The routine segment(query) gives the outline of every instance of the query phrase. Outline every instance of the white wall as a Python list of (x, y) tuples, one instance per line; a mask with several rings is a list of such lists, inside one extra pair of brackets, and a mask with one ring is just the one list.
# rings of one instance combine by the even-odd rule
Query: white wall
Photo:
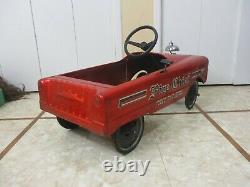
[(0, 1), (0, 63), (4, 78), (8, 80), (9, 82), (18, 86), (23, 83), (26, 87), (27, 92), (37, 90), (37, 81), (42, 77), (54, 75), (100, 64), (111, 62), (121, 58), (121, 35), (120, 12), (120, 3), (116, 0), (108, 0), (104, 1), (94, 0), (89, 1), (73, 0), (10, 0), (6, 1)]
[(34, 19), (34, 23), (36, 34), (40, 61), (42, 76), (44, 77), (62, 73), (64, 72), (76, 70), (78, 66), (77, 63), (77, 58), (73, 18), (71, 4), (70, 0), (32, 0), (32, 7)]
[(116, 28), (115, 27), (116, 16), (114, 10), (120, 7), (113, 7), (114, 0), (105, 1), (95, 0), (88, 1), (88, 2), (80, 0), (73, 0), (74, 15), (76, 30), (78, 53), (78, 62), (80, 68), (84, 68), (114, 61), (117, 55), (122, 55), (115, 52), (121, 48), (116, 49), (116, 41), (117, 39), (115, 33)]
[(201, 0), (164, 0), (163, 3), (162, 13), (163, 17), (162, 24), (163, 24), (162, 29), (163, 33), (162, 40), (162, 44), (165, 48), (169, 43), (172, 39), (181, 49), (180, 53), (193, 54), (198, 54), (199, 38), (199, 27), (200, 23), (201, 5)]
[[(162, 40), (163, 47), (167, 46), (170, 40), (173, 40), (180, 48), (180, 53), (204, 55), (208, 57), (210, 62), (209, 67), (208, 80), (208, 84), (218, 84), (249, 83), (249, 75), (242, 72), (249, 70), (250, 64), (245, 63), (248, 59), (250, 44), (247, 40), (249, 40), (249, 13), (249, 1), (245, 0), (174, 0), (165, 0), (163, 3), (162, 13), (163, 33)], [(236, 74), (242, 78), (233, 78)], [(240, 32), (240, 36), (238, 36), (238, 32)], [(234, 73), (237, 71), (242, 73)], [(244, 1), (244, 4), (240, 3)], [(238, 47), (238, 53), (236, 51)]]
[[(110, 62), (121, 58), (121, 34), (120, 11), (120, 1), (114, 0), (101, 1), (97, 0), (88, 1), (74, 0), (9, 0), (0, 2), (0, 74), (11, 83), (18, 85), (24, 83), (28, 91), (37, 90), (37, 80), (44, 76), (48, 76), (73, 70)], [(249, 14), (250, 2), (246, 0), (165, 0), (160, 3), (160, 0), (155, 0), (162, 8), (154, 8), (154, 10), (162, 10), (162, 28), (162, 46), (165, 47), (171, 39), (180, 47), (182, 53), (197, 54), (208, 56), (210, 60), (208, 83), (219, 84), (223, 83), (250, 84), (250, 63), (248, 63), (250, 52), (250, 16)]]
[(235, 72), (234, 76), (233, 83), (238, 84), (250, 84), (250, 1), (248, 0), (242, 0), (241, 12), (239, 28), (238, 42), (237, 49), (236, 58), (236, 62), (234, 68)]
[(217, 84), (232, 84), (233, 74), (234, 59), (236, 47), (237, 30), (238, 22), (237, 24), (239, 13), (239, 5), (240, 5), (238, 0), (202, 0), (202, 6), (200, 37), (199, 49), (198, 54), (208, 56), (210, 62), (209, 66), (208, 83)]
[(29, 90), (37, 90), (37, 81), (41, 76), (39, 68), (37, 53), (32, 22), (31, 11), (29, 1), (25, 0), (9, 0), (7, 1), (1, 1), (0, 6), (0, 61), (3, 77), (15, 85), (19, 85), (25, 83), (26, 88)]
[(3, 77), (3, 71), (2, 73), (1, 63), (0, 65), (0, 76)]

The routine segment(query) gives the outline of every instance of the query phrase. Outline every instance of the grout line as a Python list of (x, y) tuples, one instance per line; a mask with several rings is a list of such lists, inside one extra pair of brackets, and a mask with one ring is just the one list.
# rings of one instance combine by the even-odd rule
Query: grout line
[[(12, 118), (0, 118), (0, 121), (10, 121), (14, 120), (12, 121), (17, 120), (32, 120), (36, 118), (37, 117), (16, 117), (18, 118), (14, 117)], [(53, 116), (49, 117), (50, 116), (46, 117), (41, 117), (38, 119), (56, 119), (56, 117), (51, 117)]]
[(184, 114), (198, 114), (201, 112), (175, 112), (171, 113), (159, 113), (147, 114), (145, 114), (149, 116), (160, 115), (171, 115)]
[(56, 119), (56, 117), (42, 117), (39, 119)]
[[(196, 112), (174, 112), (170, 113), (172, 112), (166, 113), (159, 113), (147, 114), (148, 116), (159, 115), (170, 115), (185, 114), (199, 114), (202, 112), (198, 111)], [(242, 112), (250, 112), (250, 109), (247, 109), (243, 110), (232, 110), (216, 111), (205, 111), (203, 112), (210, 113), (227, 113)]]
[(232, 110), (218, 111), (206, 111), (206, 113), (230, 113), (233, 112), (231, 113), (236, 112), (250, 112), (250, 110), (248, 109), (244, 110)]
[(243, 156), (248, 160), (249, 163), (250, 161), (250, 156), (247, 152), (247, 151), (242, 148), (224, 129), (220, 127), (218, 123), (214, 120), (204, 111), (203, 110), (198, 104), (195, 104), (196, 107), (207, 119), (222, 135), (238, 150), (242, 155)]
[(22, 117), (18, 118), (14, 118), (16, 117), (12, 118), (0, 118), (0, 121), (4, 121), (13, 120), (32, 120), (36, 117), (26, 117), (20, 118)]
[(41, 117), (45, 112), (43, 111), (37, 115), (30, 123), (30, 124), (23, 129), (18, 135), (15, 139), (13, 139), (11, 143), (0, 153), (0, 160), (14, 147), (12, 146), (16, 146), (15, 145), (25, 134)]
[(155, 143), (160, 154), (161, 160), (163, 164), (164, 168), (166, 174), (171, 187), (172, 187), (171, 181), (169, 176), (168, 173), (165, 162), (164, 163), (164, 159), (161, 151), (158, 143), (155, 137), (154, 139), (154, 143)]
[(163, 155), (162, 157), (162, 153), (158, 144), (157, 145), (158, 151), (159, 151), (162, 162), (164, 166), (165, 172), (166, 174), (171, 187), (172, 187), (171, 181), (169, 176), (168, 173), (164, 160)]
[[(160, 113), (146, 114), (147, 116), (164, 115), (169, 115), (186, 114), (199, 114), (202, 112), (197, 111), (195, 112), (180, 112), (164, 113)], [(233, 110), (217, 111), (205, 111), (203, 112), (210, 113), (228, 113), (245, 112), (250, 112), (250, 109), (247, 109), (243, 110)], [(12, 117), (8, 118), (0, 118), (0, 121), (15, 120), (32, 120), (36, 117)], [(51, 117), (53, 116), (49, 117), (50, 116), (46, 117), (40, 117), (40, 119), (56, 119), (56, 117)]]

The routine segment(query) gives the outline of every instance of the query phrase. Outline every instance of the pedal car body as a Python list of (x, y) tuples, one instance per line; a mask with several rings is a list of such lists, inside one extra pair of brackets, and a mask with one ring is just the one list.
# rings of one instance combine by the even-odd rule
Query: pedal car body
[[(186, 96), (194, 84), (198, 82), (206, 83), (208, 68), (208, 58), (201, 56), (181, 55), (162, 53), (152, 53), (150, 52), (138, 58), (131, 58), (127, 56), (120, 61), (97, 66), (50, 77), (41, 79), (39, 83), (40, 105), (42, 110), (53, 114), (65, 122), (79, 126), (99, 135), (109, 136), (113, 136), (121, 127), (139, 119), (146, 114), (151, 114), (169, 105)], [(126, 145), (126, 134), (125, 132), (122, 142)], [(121, 150), (117, 149), (121, 152), (127, 153), (132, 150)], [(139, 129), (134, 127), (134, 131)], [(142, 118), (140, 123), (143, 123)], [(190, 104), (193, 105), (195, 101)]]

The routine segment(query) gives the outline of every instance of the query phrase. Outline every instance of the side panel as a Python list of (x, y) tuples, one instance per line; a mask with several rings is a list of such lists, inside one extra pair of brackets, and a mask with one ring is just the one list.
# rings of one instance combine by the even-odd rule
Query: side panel
[(186, 95), (190, 86), (194, 81), (202, 79), (205, 83), (207, 74), (207, 68), (208, 62), (206, 58), (202, 57), (187, 57), (182, 60), (171, 65), (166, 71), (162, 70), (153, 73), (145, 76), (133, 81), (128, 82), (119, 87), (116, 87), (111, 90), (104, 96), (106, 100), (106, 104), (107, 116), (107, 123), (108, 125), (106, 133), (110, 135), (114, 132), (121, 126), (139, 117), (148, 113), (152, 113), (165, 107), (175, 102)]

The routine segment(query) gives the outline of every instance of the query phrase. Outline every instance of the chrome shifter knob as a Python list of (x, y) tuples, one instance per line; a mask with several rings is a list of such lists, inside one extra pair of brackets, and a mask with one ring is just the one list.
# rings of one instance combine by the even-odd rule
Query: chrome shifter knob
[(176, 54), (173, 52), (179, 51), (179, 47), (175, 45), (174, 44), (171, 40), (169, 44), (165, 49), (165, 51), (171, 52), (169, 53), (172, 54)]

